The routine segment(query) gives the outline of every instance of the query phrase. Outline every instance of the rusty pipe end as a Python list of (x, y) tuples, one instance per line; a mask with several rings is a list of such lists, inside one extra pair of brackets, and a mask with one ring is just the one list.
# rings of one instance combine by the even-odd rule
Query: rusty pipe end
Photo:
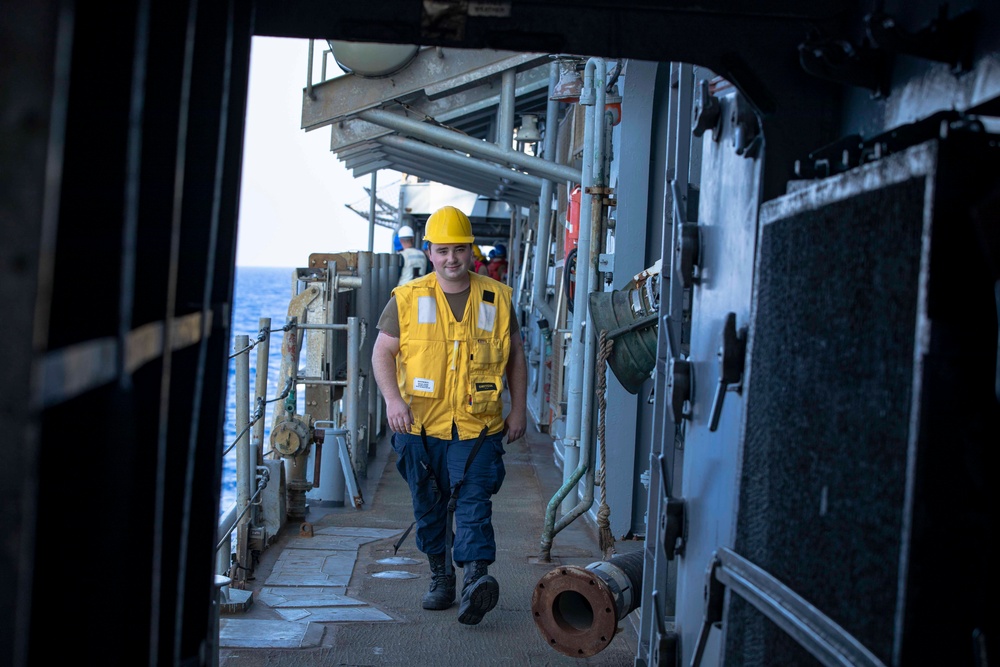
[(538, 582), (533, 591), (531, 607), (533, 618), (540, 632), (551, 648), (565, 655), (576, 658), (590, 657), (605, 649), (617, 633), (618, 619), (615, 596), (610, 588), (595, 571), (575, 566), (561, 566), (545, 574)]

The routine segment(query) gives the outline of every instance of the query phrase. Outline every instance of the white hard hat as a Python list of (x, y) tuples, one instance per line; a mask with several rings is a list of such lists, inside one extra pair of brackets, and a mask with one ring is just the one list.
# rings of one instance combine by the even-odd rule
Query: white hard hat
[(411, 226), (406, 225), (402, 225), (397, 231), (397, 236), (400, 238), (414, 238), (415, 236), (414, 231)]

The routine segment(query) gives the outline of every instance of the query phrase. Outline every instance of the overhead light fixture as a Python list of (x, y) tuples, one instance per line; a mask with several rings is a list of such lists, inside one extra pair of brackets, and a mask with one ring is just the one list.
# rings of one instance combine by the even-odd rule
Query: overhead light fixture
[(521, 116), (521, 125), (515, 131), (515, 141), (528, 144), (538, 142), (541, 138), (537, 123), (537, 115), (531, 114), (525, 114)]
[(388, 76), (397, 72), (409, 64), (420, 49), (415, 45), (405, 45), (370, 42), (356, 42), (333, 40), (327, 40), (328, 45), (338, 65), (348, 73), (363, 77), (376, 78)]

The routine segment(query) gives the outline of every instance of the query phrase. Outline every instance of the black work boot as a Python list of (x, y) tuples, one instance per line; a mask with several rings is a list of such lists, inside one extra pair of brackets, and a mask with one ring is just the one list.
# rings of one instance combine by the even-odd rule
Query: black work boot
[(474, 561), (464, 564), (464, 581), (458, 620), (461, 624), (472, 625), (478, 624), (482, 619), (484, 615), (495, 607), (499, 598), (499, 586), (497, 580), (487, 573), (488, 563), (484, 561)]
[(428, 591), (422, 598), (422, 608), (432, 610), (443, 610), (448, 608), (454, 603), (456, 595), (456, 579), (454, 574), (448, 575), (444, 554), (428, 555), (432, 576), (432, 580)]

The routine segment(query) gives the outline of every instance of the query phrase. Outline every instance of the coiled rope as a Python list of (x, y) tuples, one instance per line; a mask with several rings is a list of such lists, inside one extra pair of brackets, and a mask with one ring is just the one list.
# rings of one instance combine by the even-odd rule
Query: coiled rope
[(597, 513), (597, 523), (599, 530), (599, 546), (606, 561), (615, 553), (614, 544), (615, 540), (610, 528), (610, 510), (606, 498), (606, 451), (607, 447), (605, 431), (606, 413), (606, 365), (613, 349), (614, 339), (607, 339), (607, 330), (601, 330), (600, 335), (597, 376), (598, 384), (597, 392), (598, 408), (598, 437), (600, 445), (600, 468), (596, 475), (600, 486), (601, 503)]

